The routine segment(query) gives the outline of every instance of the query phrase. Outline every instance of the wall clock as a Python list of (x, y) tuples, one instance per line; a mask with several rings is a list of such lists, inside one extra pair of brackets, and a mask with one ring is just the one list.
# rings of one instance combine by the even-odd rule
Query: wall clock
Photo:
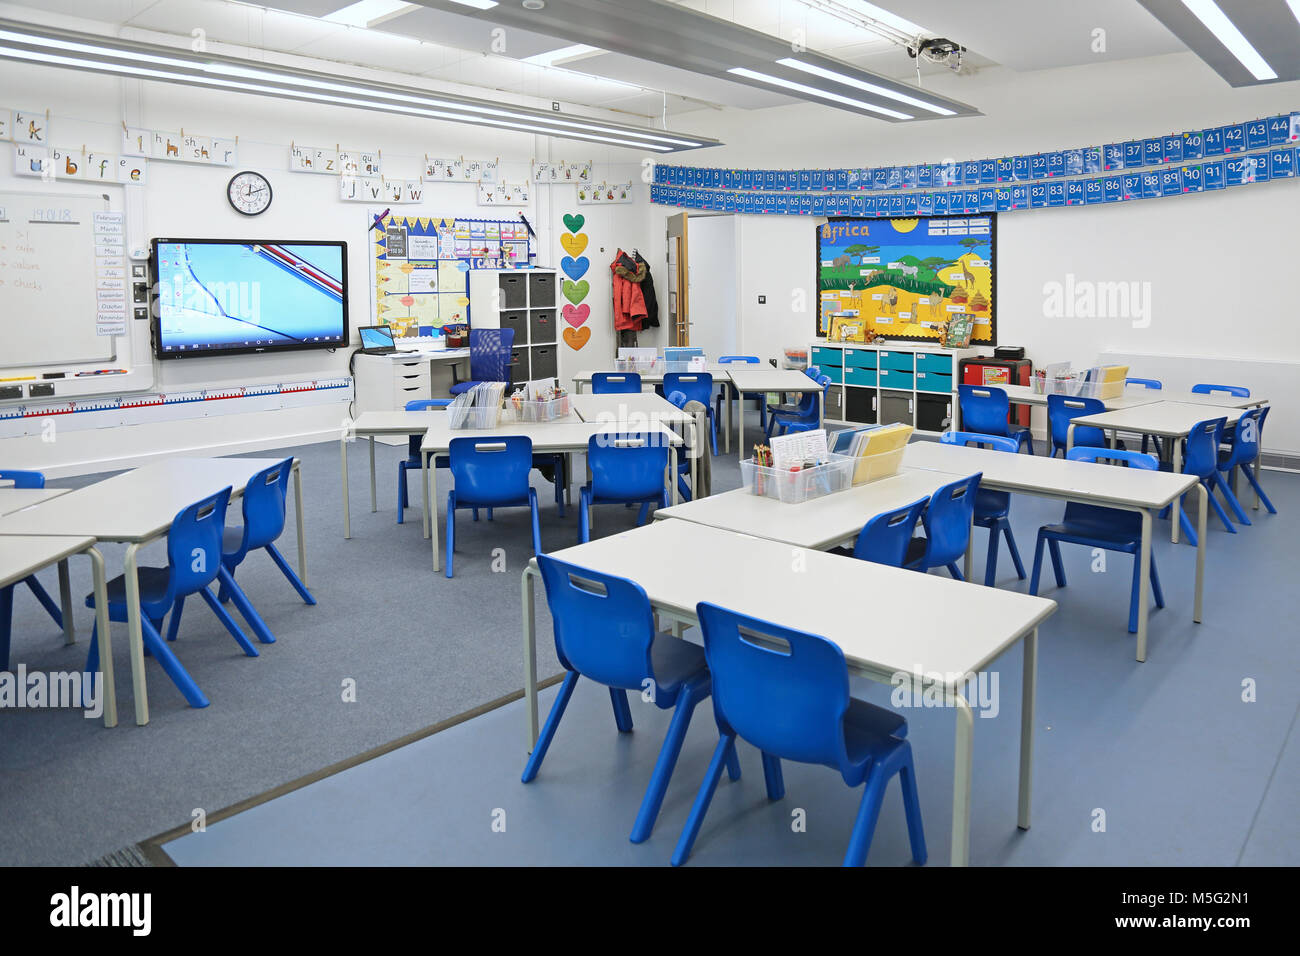
[(267, 210), (272, 200), (272, 189), (267, 179), (260, 174), (252, 171), (242, 171), (233, 176), (228, 183), (227, 192), (228, 200), (232, 208), (246, 216), (256, 216)]

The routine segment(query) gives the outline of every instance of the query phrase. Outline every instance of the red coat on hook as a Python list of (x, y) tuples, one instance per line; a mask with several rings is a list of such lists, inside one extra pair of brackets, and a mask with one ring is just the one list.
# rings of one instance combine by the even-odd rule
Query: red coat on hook
[(640, 283), (645, 278), (646, 268), (644, 264), (639, 264), (620, 248), (610, 266), (612, 274), (612, 291), (614, 326), (617, 331), (631, 330), (638, 331), (642, 329), (647, 315), (647, 308)]

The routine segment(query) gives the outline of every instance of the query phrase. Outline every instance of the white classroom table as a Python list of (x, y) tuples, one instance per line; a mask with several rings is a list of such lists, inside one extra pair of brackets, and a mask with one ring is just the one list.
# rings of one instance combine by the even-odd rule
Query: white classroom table
[[(1180, 439), (1185, 439), (1197, 423), (1209, 419), (1225, 417), (1228, 424), (1237, 423), (1244, 409), (1222, 406), (1161, 401), (1153, 403), (1094, 415), (1080, 416), (1072, 419), (1067, 431), (1067, 450), (1073, 447), (1074, 428), (1081, 425), (1099, 428), (1110, 433), (1110, 446), (1115, 447), (1119, 432), (1130, 432), (1152, 435), (1164, 441), (1173, 472), (1180, 473), (1182, 464), (1182, 449)], [(1171, 505), (1171, 540), (1177, 544), (1180, 539), (1180, 499), (1176, 498)], [(1202, 538), (1205, 530), (1203, 524), (1198, 532), (1198, 541)]]
[(841, 545), (852, 548), (862, 527), (873, 517), (930, 496), (939, 488), (953, 480), (953, 475), (927, 469), (903, 468), (895, 475), (797, 504), (787, 504), (769, 497), (756, 495), (743, 488), (655, 511), (655, 518), (686, 520), (716, 528), (782, 542), (804, 548), (822, 551)]
[[(1107, 410), (1119, 409), (1162, 401), (1161, 392), (1157, 390), (1149, 390), (1142, 387), (1131, 387), (1118, 396), (1100, 399)], [(1006, 392), (1011, 404), (1046, 406), (1049, 394), (1034, 392), (1031, 386), (1009, 385), (991, 385)], [(1066, 398), (1078, 398), (1082, 396), (1062, 395)]]
[[(618, 394), (577, 394), (572, 397), (571, 407), (582, 421), (616, 426), (621, 430), (638, 430), (659, 425), (691, 429), (691, 447), (699, 454), (706, 454), (708, 449), (700, 444), (693, 416), (652, 392)], [(698, 457), (691, 457), (690, 462), (691, 489), (694, 496), (697, 488)]]
[[(1020, 739), (1018, 826), (1029, 829), (1038, 627), (1056, 609), (1056, 601), (805, 550), (796, 570), (789, 544), (742, 535), (683, 520), (666, 520), (552, 553), (559, 560), (633, 580), (643, 588), (656, 612), (679, 625), (697, 626), (696, 604), (706, 601), (831, 640), (842, 649), (850, 672), (886, 684), (905, 673), (919, 680), (943, 674), (945, 693), (957, 712), (953, 801), (952, 864), (968, 864), (973, 730), (973, 713), (960, 691), (965, 680), (984, 669), (1019, 640), (1024, 642), (1023, 682)], [(540, 574), (533, 559), (521, 576), (528, 746), (530, 750), (538, 738), (535, 583)], [(852, 598), (862, 595), (874, 595), (867, 604)]]
[[(628, 372), (616, 370), (596, 369), (584, 370), (575, 374), (572, 378), (576, 394), (583, 394), (583, 387), (590, 384), (595, 374), (638, 374), (644, 387), (661, 385), (665, 374), (672, 371), (681, 374), (698, 374), (699, 370), (676, 369), (663, 369), (647, 372), (642, 371)], [(731, 380), (731, 371), (734, 365), (722, 363), (708, 363), (703, 371), (711, 375), (714, 385), (724, 385)], [(727, 402), (726, 425), (724, 433), (724, 448), (729, 452), (731, 433), (733, 425), (731, 404)]]
[[(172, 458), (155, 462), (73, 491), (27, 509), (0, 518), (0, 535), (46, 534), (51, 535), (88, 535), (98, 540), (128, 543), (124, 560), (128, 629), (137, 724), (146, 725), (149, 719), (137, 572), (137, 552), (143, 545), (168, 533), (175, 516), (184, 508), (229, 486), (232, 490), (232, 502), (240, 497), (252, 475), (283, 460), (279, 458)], [(304, 584), (308, 584), (299, 460), (293, 460), (299, 574)]]
[[(732, 383), (741, 394), (752, 392), (806, 393), (814, 391), (818, 393), (818, 420), (824, 422), (824, 389), (801, 370), (765, 368), (747, 365), (733, 368), (730, 374)], [(744, 419), (743, 406), (739, 419), (738, 448), (739, 459), (742, 463), (747, 457), (744, 439)]]
[[(565, 454), (570, 456), (587, 452), (589, 440), (595, 435), (621, 431), (617, 427), (598, 422), (567, 421), (542, 423), (506, 423), (494, 429), (451, 429), (446, 415), (437, 416), (425, 433), (421, 448), (421, 475), (426, 513), (435, 517), (430, 523), (434, 572), (442, 570), (442, 555), (439, 545), (439, 532), (436, 517), (437, 483), (436, 468), (429, 467), (432, 455), (448, 454), (451, 440), (457, 438), (498, 439), (509, 436), (526, 436), (531, 440), (534, 454)], [(684, 441), (669, 428), (660, 425), (645, 430), (659, 433), (669, 452), (669, 469), (665, 479), (670, 487), (670, 500), (675, 504), (678, 500), (676, 457), (676, 447)], [(574, 481), (573, 470), (570, 466), (568, 488), (572, 489)]]
[[(982, 472), (981, 487), (1066, 501), (1072, 501), (1138, 512), (1141, 517), (1138, 627), (1135, 659), (1140, 662), (1146, 660), (1150, 561), (1152, 526), (1156, 513), (1194, 487), (1200, 487), (1198, 548), (1196, 562), (1193, 621), (1201, 622), (1208, 496), (1193, 476), (1118, 467), (917, 440), (908, 445), (903, 458), (906, 466), (933, 469), (957, 476)], [(970, 578), (973, 540), (966, 552), (964, 574)]]
[[(62, 586), (69, 557), (85, 552), (91, 559), (93, 587), (95, 597), (97, 629), (100, 637), (101, 689), (104, 699), (103, 719), (105, 727), (114, 727), (117, 720), (114, 672), (109, 628), (105, 565), (102, 555), (95, 547), (96, 539), (85, 536), (24, 535), (2, 534), (0, 538), (0, 589), (13, 586), (37, 571), (57, 562)], [(65, 602), (64, 617), (66, 622), (71, 616), (71, 609)], [(12, 626), (12, 619), (5, 624)], [(73, 643), (70, 637), (66, 643)]]
[[(10, 486), (0, 487), (0, 516), (16, 512), (67, 493), (71, 489), (55, 488), (18, 488)], [(75, 628), (68, 562), (64, 559), (58, 562), (57, 568), (60, 596), (61, 613), (66, 644), (75, 643)]]

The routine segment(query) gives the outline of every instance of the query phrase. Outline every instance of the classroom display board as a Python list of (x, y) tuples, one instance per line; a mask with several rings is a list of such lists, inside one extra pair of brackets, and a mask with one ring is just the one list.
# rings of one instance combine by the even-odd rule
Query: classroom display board
[[(0, 192), (0, 315), (4, 315), (4, 343), (0, 350), (0, 368), (38, 367), (107, 360), (114, 356), (114, 333), (121, 334), (122, 309), (125, 301), (125, 280), (120, 231), (97, 246), (104, 225), (96, 220), (108, 213), (107, 197), (82, 197)], [(110, 293), (115, 296), (115, 310), (103, 296)], [(104, 328), (97, 327), (97, 315), (105, 314)]]
[(533, 253), (528, 227), (520, 220), (490, 220), (389, 216), (371, 221), (384, 230), (374, 244), (375, 322), (391, 326), (395, 337), (417, 336), (421, 327), (434, 329), (467, 321), (469, 307), (467, 272), (473, 269), (497, 269), (529, 264)]
[(895, 218), (882, 220), (834, 219), (817, 227), (817, 276), (819, 297), (816, 336), (828, 335), (834, 326), (861, 324), (867, 330), (892, 340), (939, 342), (943, 326), (951, 320), (965, 318), (972, 325), (971, 344), (996, 344), (995, 299), (996, 216), (985, 216)]

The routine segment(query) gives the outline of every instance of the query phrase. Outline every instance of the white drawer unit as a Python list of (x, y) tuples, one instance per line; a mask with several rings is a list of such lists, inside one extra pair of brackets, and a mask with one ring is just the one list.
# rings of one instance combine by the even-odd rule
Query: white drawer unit
[(946, 349), (938, 346), (876, 342), (870, 344), (836, 343), (817, 340), (809, 347), (810, 362), (831, 377), (831, 387), (840, 390), (835, 403), (827, 405), (827, 421), (854, 424), (867, 424), (901, 422), (913, 425), (917, 431), (934, 434), (949, 429), (956, 410), (960, 360), (979, 356), (978, 349)]
[(469, 316), (471, 329), (497, 328), (510, 329), (514, 332), (510, 368), (511, 380), (516, 384), (533, 379), (559, 377), (561, 304), (559, 300), (560, 280), (555, 271), (544, 269), (523, 270), (472, 270), (469, 274)]
[(469, 375), (468, 351), (456, 350), (452, 352), (402, 352), (385, 355), (355, 355), (353, 366), (356, 394), (355, 412), (401, 410), (409, 400), (449, 397), (449, 390), (453, 383), (452, 370), (454, 365), (461, 380)]

